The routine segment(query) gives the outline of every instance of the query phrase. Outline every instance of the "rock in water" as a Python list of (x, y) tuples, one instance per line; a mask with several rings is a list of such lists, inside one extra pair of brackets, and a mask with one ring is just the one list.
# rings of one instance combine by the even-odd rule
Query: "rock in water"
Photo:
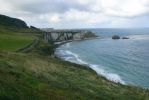
[(124, 37), (121, 39), (130, 39), (128, 37)]
[(116, 35), (112, 36), (112, 39), (120, 39), (120, 36)]

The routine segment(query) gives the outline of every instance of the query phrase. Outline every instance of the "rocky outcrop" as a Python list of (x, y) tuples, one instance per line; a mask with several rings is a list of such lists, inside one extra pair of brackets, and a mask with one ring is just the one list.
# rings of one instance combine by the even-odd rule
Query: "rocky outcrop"
[(94, 33), (90, 31), (85, 31), (87, 32), (84, 32), (83, 38), (93, 38), (98, 36)]
[(127, 37), (122, 37), (122, 39), (130, 39)]
[(74, 34), (72, 38), (73, 40), (80, 39), (85, 39), (99, 37), (94, 33), (92, 32), (87, 30), (83, 30), (79, 33)]
[(112, 36), (112, 39), (120, 39), (120, 36), (116, 35)]

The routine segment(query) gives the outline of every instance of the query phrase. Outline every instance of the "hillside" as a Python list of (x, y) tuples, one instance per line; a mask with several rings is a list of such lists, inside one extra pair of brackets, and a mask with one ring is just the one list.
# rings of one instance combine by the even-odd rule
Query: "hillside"
[(29, 32), (33, 31), (29, 29), (24, 29), (14, 28), (14, 27), (12, 28), (4, 26), (0, 26), (0, 50), (11, 51), (16, 51), (16, 50), (21, 48), (27, 45), (32, 42), (35, 38), (35, 36)]
[(15, 18), (12, 18), (4, 15), (0, 15), (0, 25), (3, 26), (15, 27), (20, 28), (28, 28), (27, 24), (23, 21), (19, 19)]
[[(94, 71), (86, 66), (79, 65), (61, 60), (50, 56), (53, 52), (55, 45), (46, 43), (43, 39), (43, 34), (36, 34), (37, 30), (32, 30), (24, 29), (18, 30), (17, 28), (13, 28), (13, 30), (9, 27), (2, 27), (1, 25), (0, 32), (0, 100), (149, 100), (149, 90), (138, 87), (130, 86), (123, 85), (109, 81), (102, 77), (97, 75)], [(37, 37), (39, 38), (38, 43), (29, 51), (25, 53), (19, 52), (15, 52), (16, 50), (25, 46), (33, 42), (33, 41)]]
[(16, 51), (21, 48), (26, 46), (31, 43), (31, 42), (35, 40), (37, 34), (34, 33), (39, 32), (40, 32), (40, 30), (32, 26), (33, 27), (29, 28), (28, 27), (25, 22), (19, 19), (9, 17), (2, 15), (0, 15), (0, 50), (11, 51)]

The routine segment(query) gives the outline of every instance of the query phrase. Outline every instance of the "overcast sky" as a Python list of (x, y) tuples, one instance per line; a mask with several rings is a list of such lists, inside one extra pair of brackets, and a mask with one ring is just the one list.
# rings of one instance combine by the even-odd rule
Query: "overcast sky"
[(12, 17), (16, 17), (22, 19), (27, 22), (28, 25), (33, 25), (37, 27), (44, 27), (65, 28), (115, 28), (119, 28), (126, 27), (124, 28), (133, 27), (149, 27), (149, 0), (0, 0), (0, 14), (4, 14)]

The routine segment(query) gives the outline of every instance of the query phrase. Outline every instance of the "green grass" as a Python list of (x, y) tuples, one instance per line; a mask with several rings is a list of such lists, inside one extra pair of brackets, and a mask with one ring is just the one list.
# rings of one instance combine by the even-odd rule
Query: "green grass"
[(13, 35), (12, 33), (12, 36), (8, 35), (0, 35), (0, 49), (11, 51), (14, 51), (18, 49), (27, 45), (33, 41), (33, 38), (25, 36), (21, 36)]
[(65, 99), (73, 100), (71, 99), (78, 100), (148, 100), (149, 98), (149, 90), (146, 90), (138, 87), (128, 86), (123, 85), (114, 83), (110, 81), (109, 81), (102, 77), (97, 75), (94, 71), (87, 67), (59, 60), (48, 56), (51, 53), (47, 51), (52, 51), (52, 45), (44, 44), (45, 43), (41, 40), (38, 46), (36, 47), (31, 51), (27, 54), (7, 52), (2, 52), (1, 50), (0, 57), (0, 86), (1, 84), (0, 93), (0, 98), (6, 98), (12, 100), (26, 100), (30, 99), (39, 100), (51, 100), (56, 99), (67, 100)]
[(34, 37), (32, 33), (29, 33), (32, 31), (28, 31), (28, 33), (22, 33), (24, 32), (20, 31), (24, 29), (9, 28), (4, 27), (0, 26), (0, 49), (3, 50), (12, 51), (16, 51), (16, 50), (25, 46), (29, 44), (33, 41)]
[(1, 47), (0, 54), (0, 100), (149, 100), (149, 91), (138, 87), (130, 86), (123, 85), (109, 81), (102, 77), (97, 75), (94, 71), (89, 68), (85, 66), (75, 64), (57, 59), (50, 56), (53, 52), (54, 44), (47, 44), (43, 41), (41, 36), (39, 43), (32, 50), (27, 53), (21, 53), (11, 52), (23, 47), (31, 42), (37, 34), (29, 33), (33, 30), (26, 30), (22, 29), (17, 30), (16, 28), (1, 27), (0, 32), (0, 49)]
[(88, 68), (87, 67), (62, 61), (57, 59), (45, 56), (38, 55), (32, 54), (22, 54), (6, 52), (1, 52), (0, 55), (0, 99), (3, 98), (11, 100), (26, 100), (30, 99), (39, 100), (62, 99), (60, 100), (70, 99), (79, 100), (77, 99), (88, 100), (93, 100), (97, 99), (98, 100), (148, 100), (149, 98), (149, 91), (136, 87), (130, 86), (126, 86), (119, 84), (114, 83), (109, 81), (102, 77), (98, 76), (95, 72)]

